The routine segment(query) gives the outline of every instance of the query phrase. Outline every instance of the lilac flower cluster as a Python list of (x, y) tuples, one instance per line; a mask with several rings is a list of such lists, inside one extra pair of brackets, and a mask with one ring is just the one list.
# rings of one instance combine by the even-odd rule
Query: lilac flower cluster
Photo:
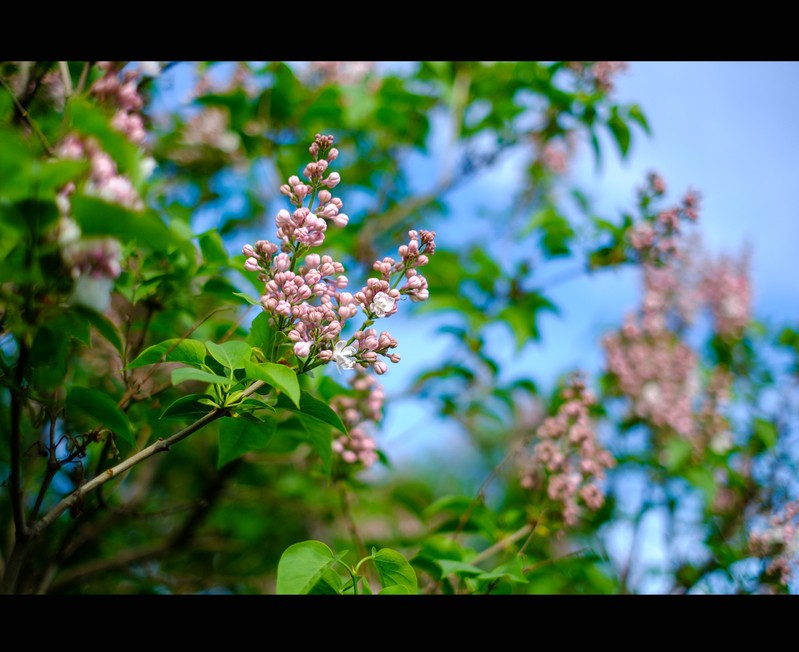
[(797, 561), (799, 557), (799, 499), (786, 504), (779, 512), (771, 516), (767, 527), (761, 530), (750, 532), (749, 545), (751, 552), (757, 557), (770, 559), (766, 569), (767, 573), (776, 577), (785, 586), (795, 570)]
[(126, 135), (131, 142), (139, 145), (143, 144), (146, 138), (146, 133), (143, 120), (140, 112), (145, 104), (138, 90), (138, 80), (140, 76), (140, 71), (127, 70), (121, 80), (119, 76), (120, 62), (101, 61), (96, 63), (97, 67), (104, 71), (104, 75), (95, 82), (90, 90), (92, 94), (115, 107), (116, 111), (112, 121), (114, 128)]
[(627, 70), (629, 63), (622, 61), (596, 61), (592, 62), (574, 61), (568, 63), (568, 67), (578, 75), (580, 79), (586, 83), (591, 87), (606, 93), (612, 92), (614, 88), (614, 80), (617, 75)]
[(607, 368), (615, 377), (621, 392), (631, 400), (633, 414), (659, 427), (667, 427), (688, 438), (694, 434), (692, 402), (698, 392), (697, 359), (692, 349), (681, 340), (677, 334), (668, 328), (666, 318), (672, 303), (668, 300), (674, 293), (675, 277), (669, 268), (657, 269), (651, 266), (644, 266), (645, 288), (640, 319), (628, 314), (621, 330), (607, 335), (603, 341), (607, 359)]
[[(114, 279), (121, 273), (119, 243), (113, 238), (82, 238), (79, 227), (72, 218), (70, 198), (77, 188), (75, 182), (69, 182), (60, 189), (55, 198), (60, 214), (56, 237), (60, 246), (62, 259), (75, 282), (70, 301), (104, 311), (108, 307)], [(119, 172), (113, 158), (102, 149), (97, 140), (70, 133), (55, 146), (55, 156), (67, 160), (89, 160), (90, 168), (83, 190), (85, 194), (92, 195), (132, 210), (144, 209), (144, 203), (129, 177)], [(140, 112), (144, 104), (136, 86), (140, 72), (126, 71), (120, 80), (120, 63), (103, 61), (95, 64), (105, 73), (91, 86), (91, 94), (116, 111), (112, 120), (112, 126), (125, 134), (129, 141), (140, 146), (145, 142), (146, 134)], [(155, 164), (153, 158), (145, 157), (141, 164), (141, 175), (145, 178), (151, 174)]]
[(382, 418), (382, 409), (384, 398), (384, 390), (375, 377), (366, 373), (364, 367), (357, 365), (355, 374), (350, 377), (349, 384), (355, 391), (354, 396), (338, 395), (332, 398), (330, 406), (338, 413), (348, 430), (350, 436), (342, 435), (332, 442), (333, 452), (347, 465), (361, 464), (363, 468), (368, 468), (377, 461), (376, 445), (372, 435), (375, 428)]
[[(644, 221), (642, 227), (658, 229), (653, 239), (642, 239), (640, 230), (631, 237), (632, 245), (643, 254), (644, 290), (640, 312), (627, 316), (622, 329), (606, 336), (603, 341), (609, 371), (616, 381), (619, 391), (631, 401), (631, 412), (658, 430), (669, 430), (692, 441), (698, 454), (708, 446), (721, 455), (733, 446), (728, 420), (722, 413), (731, 390), (732, 378), (723, 366), (713, 370), (703, 388), (699, 380), (699, 365), (697, 355), (683, 340), (682, 334), (700, 309), (707, 308), (714, 315), (714, 332), (725, 337), (740, 337), (750, 318), (750, 288), (745, 259), (737, 263), (728, 258), (709, 260), (700, 250), (698, 240), (687, 240), (677, 227), (682, 220), (697, 220), (698, 202), (696, 193), (689, 192), (683, 200), (681, 207), (659, 213), (653, 224)], [(658, 175), (652, 174), (641, 196), (649, 201), (665, 193), (665, 185)]]
[[(326, 255), (307, 253), (322, 244), (329, 224), (344, 228), (350, 219), (342, 212), (343, 202), (329, 191), (341, 182), (339, 173), (328, 170), (340, 152), (333, 146), (333, 136), (317, 135), (309, 150), (313, 159), (303, 170), (304, 180), (292, 175), (280, 189), (294, 207), (293, 213), (281, 208), (275, 219), (280, 246), (267, 240), (245, 245), (242, 250), (246, 258), (244, 270), (256, 273), (265, 286), (261, 301), (264, 310), (272, 316), (273, 326), (294, 342), (293, 351), (298, 358), (304, 358), (303, 369), (334, 361), (339, 371), (352, 370), (356, 365), (371, 366), (379, 374), (387, 372), (387, 365), (379, 356), (396, 363), (401, 357), (389, 351), (397, 346), (397, 341), (387, 332), (369, 328), (375, 320), (396, 313), (399, 301), (404, 295), (413, 301), (423, 301), (429, 297), (427, 281), (418, 271), (435, 251), (435, 232), (409, 231), (409, 244), (399, 247), (400, 262), (388, 257), (373, 264), (380, 277), (369, 279), (366, 286), (354, 294), (344, 291), (348, 284), (343, 265)], [(360, 308), (366, 318), (361, 328), (346, 341), (340, 335), (348, 320), (356, 316)], [(404, 277), (405, 284), (396, 289)]]
[(545, 489), (548, 498), (559, 505), (564, 523), (568, 526), (575, 525), (581, 513), (578, 498), (590, 511), (596, 511), (604, 503), (604, 495), (598, 483), (604, 478), (606, 469), (615, 466), (615, 458), (598, 442), (588, 411), (595, 400), (593, 393), (586, 388), (584, 380), (579, 374), (575, 374), (560, 395), (564, 399), (555, 416), (545, 419), (536, 432), (538, 442), (530, 455), (522, 461), (521, 484), (528, 489)]
[(723, 337), (739, 337), (750, 321), (751, 313), (751, 287), (748, 270), (748, 258), (745, 254), (737, 261), (729, 257), (723, 257), (707, 265), (702, 276), (701, 285), (702, 297), (707, 303), (713, 315), (716, 332)]
[[(670, 209), (661, 211), (652, 219), (646, 219), (636, 224), (629, 232), (628, 236), (630, 244), (643, 261), (653, 263), (664, 263), (678, 254), (680, 227), (684, 222), (697, 222), (699, 215), (699, 195), (694, 191), (688, 191), (679, 205)], [(642, 198), (646, 203), (665, 194), (665, 184), (661, 176), (653, 172), (648, 175), (648, 186), (641, 191)]]

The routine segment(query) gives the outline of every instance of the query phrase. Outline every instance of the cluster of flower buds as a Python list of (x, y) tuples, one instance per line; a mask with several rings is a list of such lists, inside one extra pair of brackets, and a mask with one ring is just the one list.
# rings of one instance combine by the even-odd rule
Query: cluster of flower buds
[(617, 75), (627, 70), (628, 66), (627, 62), (621, 61), (596, 61), (592, 62), (574, 61), (568, 63), (568, 67), (576, 73), (580, 79), (586, 83), (591, 87), (606, 93), (610, 93), (614, 88), (614, 80)]
[[(639, 418), (648, 421), (658, 428), (669, 428), (685, 437), (694, 436), (695, 428), (692, 407), (694, 398), (698, 395), (699, 387), (696, 354), (668, 325), (669, 314), (681, 314), (674, 304), (679, 300), (681, 287), (675, 268), (671, 266), (660, 268), (644, 265), (645, 288), (640, 315), (628, 315), (620, 331), (609, 334), (603, 339), (608, 370), (615, 378), (621, 393), (630, 399), (632, 411)], [(680, 305), (683, 318), (690, 317), (691, 306)]]
[[(699, 195), (694, 191), (687, 191), (680, 205), (659, 212), (655, 215), (647, 217), (633, 226), (627, 235), (632, 248), (644, 262), (663, 263), (679, 255), (679, 237), (682, 223), (698, 221)], [(648, 185), (641, 190), (642, 206), (647, 207), (651, 201), (664, 195), (666, 190), (664, 181), (657, 173), (651, 172), (648, 177)]]
[[(380, 272), (380, 278), (370, 278), (366, 286), (354, 295), (345, 291), (348, 284), (343, 265), (330, 257), (306, 252), (322, 244), (329, 221), (339, 227), (345, 227), (350, 218), (341, 211), (344, 203), (328, 191), (340, 183), (340, 173), (329, 171), (329, 166), (338, 156), (338, 150), (333, 147), (333, 136), (317, 135), (309, 150), (314, 159), (303, 170), (304, 182), (294, 175), (280, 189), (296, 209), (291, 213), (284, 208), (279, 211), (275, 219), (280, 246), (264, 239), (243, 247), (246, 271), (257, 273), (264, 286), (261, 303), (265, 311), (272, 315), (274, 328), (286, 333), (298, 358), (304, 358), (304, 369), (333, 361), (340, 372), (360, 366), (371, 367), (379, 374), (387, 372), (387, 365), (380, 357), (398, 363), (400, 355), (389, 351), (397, 346), (397, 341), (387, 332), (369, 328), (375, 319), (389, 316), (397, 312), (397, 303), (404, 295), (413, 301), (424, 301), (429, 295), (426, 279), (417, 272), (435, 251), (435, 232), (409, 231), (410, 243), (399, 248), (400, 262), (388, 257), (374, 264), (374, 269)], [(360, 306), (366, 318), (362, 327), (346, 341), (340, 335), (348, 320), (357, 315)], [(400, 289), (396, 287), (404, 277), (405, 283)]]
[(754, 556), (770, 560), (766, 568), (766, 573), (774, 577), (783, 585), (787, 584), (795, 569), (799, 555), (799, 499), (786, 504), (779, 512), (770, 517), (766, 529), (750, 532), (749, 547)]
[(591, 511), (596, 511), (604, 503), (604, 495), (598, 483), (604, 478), (606, 469), (615, 466), (615, 459), (599, 442), (589, 415), (589, 408), (595, 401), (593, 394), (586, 386), (582, 376), (575, 373), (561, 394), (563, 401), (555, 415), (546, 419), (537, 430), (537, 441), (530, 455), (522, 461), (521, 485), (529, 490), (545, 489), (548, 498), (558, 505), (564, 522), (568, 526), (574, 525), (579, 518), (581, 511), (578, 500)]
[[(603, 339), (608, 368), (620, 392), (630, 400), (632, 414), (659, 430), (668, 430), (690, 440), (699, 455), (707, 447), (721, 455), (734, 446), (728, 420), (722, 413), (731, 388), (732, 379), (722, 366), (713, 370), (703, 388), (699, 380), (698, 357), (683, 339), (683, 332), (700, 309), (707, 308), (713, 314), (715, 332), (723, 337), (740, 337), (750, 317), (750, 288), (745, 255), (739, 263), (725, 257), (718, 261), (708, 260), (696, 239), (686, 239), (676, 228), (681, 219), (696, 220), (696, 193), (688, 193), (680, 208), (660, 213), (655, 222), (667, 233), (674, 255), (659, 264), (645, 257), (643, 262), (644, 288), (641, 308), (637, 315), (628, 315), (622, 328)], [(661, 178), (653, 173), (642, 195), (645, 199), (658, 197), (666, 191)]]
[(343, 435), (333, 440), (332, 447), (334, 454), (338, 456), (342, 462), (348, 465), (359, 463), (364, 469), (372, 466), (377, 460), (376, 444), (372, 435), (377, 424), (381, 421), (384, 396), (384, 390), (374, 376), (367, 374), (362, 366), (358, 365), (355, 374), (350, 377), (349, 383), (354, 391), (353, 395), (340, 394), (332, 398), (330, 405), (339, 415), (349, 432), (349, 436)]
[(713, 315), (715, 331), (723, 337), (740, 337), (750, 320), (751, 312), (751, 288), (748, 269), (748, 256), (745, 254), (737, 261), (729, 257), (723, 257), (707, 265), (702, 276), (700, 290)]
[(316, 80), (319, 84), (337, 84), (350, 85), (359, 83), (360, 81), (374, 70), (375, 62), (367, 61), (310, 61), (308, 71), (311, 78)]
[(144, 105), (144, 101), (138, 91), (138, 81), (142, 70), (126, 70), (120, 80), (120, 62), (101, 61), (96, 63), (97, 67), (104, 71), (104, 75), (95, 82), (90, 90), (92, 94), (112, 106), (116, 109), (112, 122), (113, 127), (126, 135), (131, 142), (139, 145), (143, 144), (146, 138), (146, 133), (143, 120), (140, 112)]
[[(104, 311), (108, 307), (114, 279), (121, 273), (119, 261), (120, 253), (119, 243), (111, 238), (98, 238), (81, 239), (80, 229), (71, 216), (71, 197), (77, 188), (75, 182), (68, 182), (58, 192), (55, 199), (60, 215), (57, 237), (61, 250), (62, 259), (76, 283), (70, 301)], [(82, 138), (74, 134), (69, 134), (55, 146), (55, 156), (67, 160), (88, 160), (90, 164), (89, 174), (83, 189), (85, 193), (133, 210), (140, 210), (144, 208), (142, 199), (128, 177), (119, 173), (115, 162), (98, 144), (93, 138)], [(147, 157), (142, 162), (141, 176), (146, 177), (151, 174), (155, 164), (152, 158)]]
[(200, 158), (202, 154), (194, 149), (205, 146), (218, 150), (226, 154), (231, 154), (238, 150), (241, 143), (240, 135), (229, 129), (229, 115), (226, 109), (211, 106), (205, 107), (198, 113), (190, 117), (184, 126), (182, 138), (183, 144), (190, 147), (186, 149), (178, 149), (176, 153), (178, 160), (190, 163)]

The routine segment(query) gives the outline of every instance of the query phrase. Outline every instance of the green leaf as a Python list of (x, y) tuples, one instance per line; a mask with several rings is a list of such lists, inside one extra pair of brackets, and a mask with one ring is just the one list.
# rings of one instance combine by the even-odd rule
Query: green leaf
[(265, 449), (276, 430), (276, 422), (272, 419), (255, 422), (239, 418), (226, 417), (221, 421), (219, 429), (219, 444), (217, 466), (219, 468), (250, 451)]
[(206, 352), (205, 345), (198, 340), (173, 338), (147, 348), (135, 359), (127, 365), (125, 369), (131, 369), (151, 364), (163, 362), (180, 362), (186, 364), (199, 366), (204, 363)]
[(211, 230), (199, 236), (199, 242), (201, 251), (204, 259), (207, 263), (219, 265), (228, 265), (228, 255), (223, 242), (220, 236), (216, 230)]
[(492, 582), (496, 580), (506, 579), (515, 583), (528, 583), (529, 581), (523, 572), (524, 564), (522, 560), (519, 556), (515, 556), (514, 558), (491, 571), (482, 573), (476, 577), (478, 580)]
[(757, 417), (753, 421), (753, 427), (755, 436), (761, 441), (766, 449), (773, 447), (776, 443), (778, 438), (778, 431), (776, 426), (773, 422)]
[(47, 326), (55, 332), (65, 334), (90, 347), (90, 324), (88, 319), (81, 311), (73, 310), (62, 313)]
[(252, 322), (249, 333), (245, 340), (253, 347), (259, 348), (263, 353), (265, 358), (268, 358), (271, 350), (275, 335), (275, 331), (271, 324), (269, 315), (265, 312), (261, 312)]
[(651, 129), (647, 119), (644, 114), (641, 108), (638, 104), (633, 104), (629, 109), (628, 114), (631, 120), (635, 121), (644, 130), (647, 135), (651, 135)]
[(186, 381), (199, 381), (203, 382), (223, 385), (227, 385), (231, 384), (231, 380), (202, 370), (188, 367), (183, 367), (173, 370), (171, 378), (174, 386)]
[(384, 588), (379, 591), (378, 595), (395, 594), (409, 595), (411, 593), (405, 585), (395, 584)]
[(248, 378), (263, 381), (285, 393), (297, 408), (301, 408), (301, 392), (296, 372), (292, 369), (284, 365), (269, 362), (259, 363), (247, 362), (243, 365)]
[(629, 128), (615, 110), (607, 124), (619, 148), (622, 158), (625, 158), (629, 149), (631, 141), (631, 134)]
[(191, 256), (195, 250), (192, 242), (182, 239), (173, 232), (151, 210), (134, 211), (113, 203), (94, 197), (75, 194), (71, 199), (72, 212), (84, 235), (112, 235), (125, 242), (136, 241), (140, 246), (165, 252), (172, 248), (176, 248)]
[(310, 540), (291, 545), (284, 551), (278, 564), (276, 586), (276, 593), (280, 595), (293, 594), (309, 594), (321, 580), (326, 572), (336, 562), (333, 553), (327, 545), (318, 541)]
[(348, 434), (347, 430), (337, 413), (331, 409), (328, 405), (303, 390), (301, 392), (299, 409), (295, 407), (289, 398), (284, 394), (279, 395), (277, 400), (276, 407), (283, 408), (294, 412), (300, 415), (303, 419), (310, 418), (322, 423), (330, 425), (339, 430), (344, 434)]
[(67, 370), (67, 360), (69, 352), (68, 338), (64, 337), (63, 333), (51, 329), (47, 326), (43, 326), (37, 331), (31, 346), (30, 361), (33, 385), (38, 388), (45, 389), (55, 388), (63, 383)]
[(106, 426), (117, 435), (132, 445), (135, 443), (131, 430), (130, 422), (124, 412), (118, 407), (117, 402), (106, 393), (96, 389), (77, 386), (73, 386), (68, 393), (66, 401), (69, 409), (75, 409), (88, 415), (98, 422)]
[(670, 473), (674, 473), (684, 466), (686, 462), (690, 459), (693, 452), (693, 447), (691, 443), (682, 437), (675, 436), (667, 440), (664, 447), (665, 457), (665, 464), (666, 470)]
[(246, 362), (249, 361), (251, 354), (251, 348), (246, 342), (240, 341), (228, 341), (220, 345), (210, 341), (206, 341), (205, 345), (212, 357), (225, 367), (232, 370), (244, 368)]
[(102, 314), (89, 308), (83, 307), (76, 307), (75, 310), (85, 315), (88, 319), (91, 325), (122, 355), (122, 339), (118, 329), (114, 323)]
[(323, 573), (320, 579), (309, 593), (312, 595), (327, 595), (340, 594), (343, 585), (341, 576), (331, 568), (327, 568)]
[(525, 231), (530, 232), (536, 230), (540, 231), (540, 246), (546, 257), (552, 258), (571, 254), (570, 243), (576, 233), (568, 220), (560, 214), (551, 206), (534, 215)]
[(451, 574), (466, 576), (470, 575), (475, 576), (480, 575), (484, 573), (483, 569), (467, 563), (458, 561), (443, 559), (439, 559), (435, 562), (441, 567), (442, 572), (442, 576), (447, 576)]
[(298, 440), (308, 442), (319, 456), (322, 464), (323, 472), (329, 476), (332, 466), (332, 432), (330, 426), (312, 418), (306, 419), (301, 416), (300, 421), (301, 425), (301, 429), (295, 429), (290, 432), (291, 436)]
[(712, 502), (718, 489), (718, 485), (714, 475), (713, 469), (709, 467), (697, 467), (688, 469), (685, 475), (689, 482), (700, 489), (706, 494), (708, 502)]
[(213, 399), (212, 396), (205, 394), (189, 394), (178, 399), (169, 405), (159, 417), (161, 419), (176, 419), (195, 418), (205, 416), (209, 411), (209, 407), (205, 404), (198, 401), (201, 399)]
[(234, 295), (243, 299), (248, 303), (252, 305), (256, 305), (261, 306), (260, 300), (256, 299), (249, 295), (244, 293), (237, 292), (233, 292)]
[(417, 591), (417, 579), (415, 571), (403, 555), (396, 551), (388, 548), (383, 548), (374, 555), (373, 562), (377, 568), (380, 578), (381, 584), (384, 589), (393, 586), (398, 585), (403, 587), (410, 593), (415, 594)]

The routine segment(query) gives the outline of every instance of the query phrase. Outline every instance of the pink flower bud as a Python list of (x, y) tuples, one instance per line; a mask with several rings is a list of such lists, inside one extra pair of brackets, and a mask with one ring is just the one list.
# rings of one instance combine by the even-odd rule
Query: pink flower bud
[(293, 350), (295, 354), (299, 357), (307, 357), (310, 352), (311, 343), (304, 341), (299, 341), (294, 345)]
[(291, 196), (292, 192), (291, 186), (287, 184), (284, 184), (280, 186), (280, 192), (287, 196)]
[(243, 256), (244, 255), (248, 257), (256, 257), (257, 255), (254, 249), (250, 244), (246, 244), (242, 249)]
[(388, 368), (387, 364), (381, 361), (376, 361), (374, 365), (375, 372), (379, 375), (381, 375), (387, 372)]
[(250, 257), (245, 261), (244, 266), (244, 270), (251, 272), (257, 272), (261, 269), (258, 263), (258, 259), (254, 257)]
[(331, 148), (328, 153), (327, 156), (327, 161), (330, 162), (334, 161), (338, 156), (340, 151), (336, 148)]
[(387, 356), (390, 360), (392, 363), (396, 363), (400, 362), (400, 354), (396, 353), (392, 353)]
[(295, 175), (289, 177), (288, 182), (290, 186), (294, 187), (301, 183), (299, 177)]
[(288, 270), (290, 266), (290, 258), (288, 254), (284, 253), (281, 253), (274, 257), (273, 262), (275, 269), (282, 272)]
[(348, 215), (340, 213), (334, 217), (332, 221), (336, 226), (341, 228), (345, 227), (348, 223), (349, 219)]
[(340, 174), (336, 172), (332, 172), (327, 178), (324, 183), (330, 188), (332, 188), (339, 184), (341, 180)]

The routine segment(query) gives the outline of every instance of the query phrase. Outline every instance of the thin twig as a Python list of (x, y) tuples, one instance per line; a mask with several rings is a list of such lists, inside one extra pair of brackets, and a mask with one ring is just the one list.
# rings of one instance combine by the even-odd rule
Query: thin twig
[(526, 536), (532, 532), (534, 528), (533, 523), (526, 523), (522, 528), (500, 540), (474, 557), (469, 563), (475, 565), (484, 560), (489, 558), (506, 547), (514, 543), (521, 538)]
[(550, 565), (567, 558), (573, 556), (589, 551), (589, 548), (582, 548), (563, 555), (538, 562), (530, 566), (524, 568), (522, 571), (525, 575), (545, 566)]
[(22, 436), (21, 431), (22, 401), (20, 394), (24, 385), (24, 377), (28, 356), (28, 347), (22, 338), (19, 343), (19, 354), (15, 376), (15, 385), (11, 392), (11, 422), (10, 445), (11, 464), (10, 475), (10, 494), (17, 541), (21, 541), (27, 534), (27, 525), (24, 517), (21, 471), (21, 444)]
[(68, 62), (64, 61), (59, 61), (58, 63), (65, 89), (65, 98), (67, 99), (72, 96), (74, 92), (71, 77), (68, 66)]
[(82, 70), (75, 93), (81, 94), (88, 78), (88, 74), (92, 64), (90, 61), (86, 61)]
[(454, 540), (462, 530), (476, 505), (483, 497), (489, 485), (498, 474), (502, 467), (526, 445), (526, 439), (523, 438), (514, 445), (501, 461), (492, 469), (479, 488), (477, 493), (467, 508), (462, 515), (452, 535)]
[(33, 120), (25, 107), (20, 102), (11, 88), (3, 78), (0, 78), (0, 82), (11, 96), (16, 108), (20, 115), (28, 124), (36, 134), (42, 143), (48, 155), (53, 156), (54, 153), (47, 139)]

